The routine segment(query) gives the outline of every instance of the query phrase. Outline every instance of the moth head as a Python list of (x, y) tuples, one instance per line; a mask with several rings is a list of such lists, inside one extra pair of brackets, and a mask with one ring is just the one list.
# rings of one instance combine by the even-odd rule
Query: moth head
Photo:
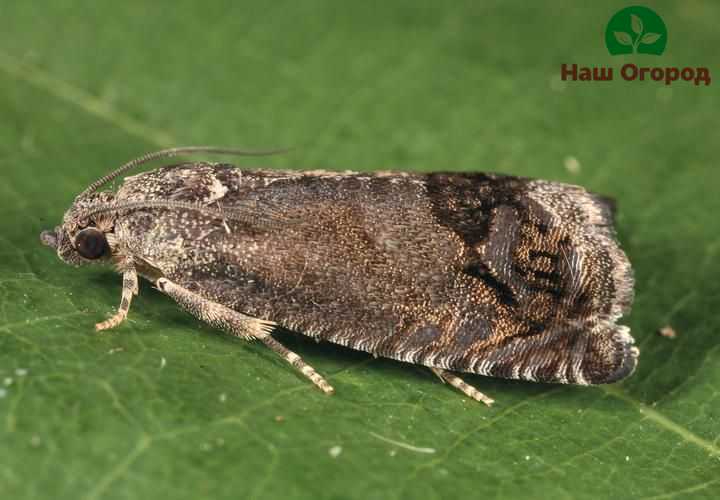
[(111, 203), (114, 199), (113, 193), (107, 192), (99, 192), (83, 196), (79, 196), (64, 216), (62, 224), (51, 230), (42, 231), (40, 238), (42, 243), (56, 250), (59, 258), (66, 263), (77, 266), (108, 261), (113, 256), (114, 236), (114, 219), (111, 214), (105, 213), (94, 216), (86, 217), (82, 215), (95, 206)]
[[(102, 187), (128, 171), (156, 159), (176, 156), (184, 154), (206, 153), (245, 156), (263, 156), (279, 153), (287, 150), (248, 151), (239, 149), (208, 146), (189, 146), (162, 150), (146, 154), (130, 161), (89, 185), (77, 198), (65, 215), (62, 224), (53, 230), (46, 230), (41, 233), (40, 238), (42, 243), (56, 250), (60, 259), (67, 263), (78, 266), (90, 263), (106, 261), (115, 253), (114, 221), (119, 211), (143, 208), (163, 208), (199, 210), (209, 212), (213, 211), (186, 203), (168, 200), (155, 200), (115, 204), (115, 195), (111, 192), (97, 191)], [(246, 220), (249, 216), (241, 214), (235, 218)], [(226, 214), (220, 214), (224, 219)]]

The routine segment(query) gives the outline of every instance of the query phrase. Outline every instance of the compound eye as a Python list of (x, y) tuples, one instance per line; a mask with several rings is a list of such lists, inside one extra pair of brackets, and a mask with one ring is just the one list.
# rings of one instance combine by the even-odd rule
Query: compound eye
[(75, 247), (80, 255), (87, 259), (93, 260), (101, 257), (109, 252), (109, 246), (104, 233), (96, 228), (91, 227), (81, 230), (75, 237)]

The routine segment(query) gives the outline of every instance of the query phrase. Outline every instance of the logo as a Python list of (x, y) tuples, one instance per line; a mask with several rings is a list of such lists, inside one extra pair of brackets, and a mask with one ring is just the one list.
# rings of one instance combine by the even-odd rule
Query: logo
[[(629, 6), (615, 13), (610, 19), (605, 29), (605, 46), (611, 55), (629, 55), (631, 60), (638, 55), (663, 55), (668, 41), (667, 27), (661, 17), (655, 11), (643, 6)], [(668, 86), (680, 82), (692, 82), (695, 86), (710, 85), (712, 80), (709, 67), (700, 66), (641, 66), (634, 62), (627, 62), (620, 67), (583, 65), (574, 62), (561, 64), (560, 77), (561, 81), (586, 82), (610, 82), (620, 79), (630, 82), (645, 82), (652, 81)]]
[(659, 15), (649, 8), (642, 6), (632, 6), (623, 9), (613, 15), (607, 25), (605, 32), (605, 43), (610, 55), (635, 54), (642, 54), (661, 55), (665, 50), (668, 38), (665, 24)]

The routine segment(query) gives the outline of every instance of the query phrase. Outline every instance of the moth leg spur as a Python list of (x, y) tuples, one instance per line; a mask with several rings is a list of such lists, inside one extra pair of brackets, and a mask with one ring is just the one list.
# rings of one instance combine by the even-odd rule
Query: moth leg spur
[(433, 368), (429, 368), (444, 382), (448, 383), (462, 392), (469, 397), (475, 400), (491, 406), (495, 401), (484, 394), (458, 376), (448, 371), (438, 368)]
[(96, 331), (111, 329), (121, 324), (126, 319), (132, 300), (133, 296), (139, 293), (138, 277), (134, 266), (130, 266), (123, 271), (123, 284), (121, 302), (117, 312), (112, 316), (106, 320), (95, 325)]
[(165, 278), (159, 278), (156, 283), (159, 290), (167, 294), (186, 310), (199, 319), (230, 334), (247, 340), (258, 339), (298, 370), (326, 394), (331, 394), (335, 391), (331, 385), (310, 366), (301, 359), (299, 355), (289, 350), (271, 336), (275, 323), (252, 317), (242, 314), (221, 304), (209, 300)]

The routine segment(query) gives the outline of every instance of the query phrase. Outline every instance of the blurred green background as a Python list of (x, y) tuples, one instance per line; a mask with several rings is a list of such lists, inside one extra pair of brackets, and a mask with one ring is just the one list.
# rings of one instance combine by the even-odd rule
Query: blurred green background
[[(684, 82), (561, 82), (560, 64), (600, 65), (705, 66), (719, 80), (720, 3), (712, 1), (644, 1), (665, 20), (670, 38), (663, 56), (609, 56), (603, 44), (605, 23), (625, 2), (392, 1), (152, 2), (132, 0), (119, 3), (80, 1), (3, 1), (0, 11), (0, 498), (137, 499), (163, 494), (172, 499), (278, 498), (347, 499), (402, 498), (717, 498), (720, 485), (720, 293), (719, 152), (720, 80), (703, 87)], [(97, 335), (92, 325), (117, 307), (121, 279), (109, 270), (69, 268), (38, 243), (39, 230), (56, 225), (76, 194), (91, 181), (132, 157), (163, 146), (212, 144), (250, 147), (299, 146), (293, 153), (269, 159), (239, 160), (238, 165), (297, 168), (497, 171), (576, 183), (619, 199), (619, 235), (637, 273), (637, 300), (627, 321), (642, 350), (637, 374), (618, 386), (587, 388), (552, 386), (470, 377), (470, 381), (499, 402), (490, 409), (460, 396), (424, 370), (292, 336), (283, 340), (331, 380), (338, 394), (327, 398), (262, 346), (227, 338), (191, 319), (149, 286), (144, 286), (124, 327)], [(658, 336), (655, 330), (670, 323), (678, 333), (674, 340)]]

